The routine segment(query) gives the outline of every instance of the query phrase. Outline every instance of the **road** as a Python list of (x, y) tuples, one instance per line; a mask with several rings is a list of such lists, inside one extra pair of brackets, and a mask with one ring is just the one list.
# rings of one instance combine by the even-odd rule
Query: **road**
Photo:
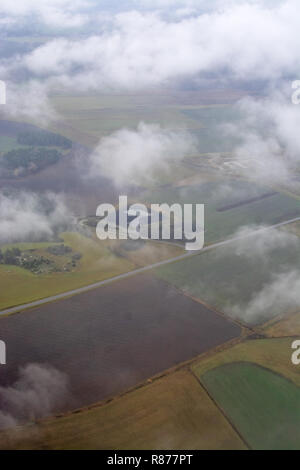
[(105, 280), (101, 281), (79, 288), (45, 298), (21, 305), (13, 307), (0, 311), (0, 315), (6, 315), (15, 313), (42, 305), (51, 302), (61, 300), (68, 297), (89, 291), (89, 290), (101, 287), (110, 283), (143, 273), (162, 266), (186, 259), (192, 256), (196, 256), (203, 253), (214, 249), (218, 247), (227, 245), (239, 240), (249, 238), (263, 232), (284, 226), (296, 222), (300, 221), (300, 216), (271, 226), (264, 227), (249, 233), (245, 236), (239, 236), (209, 245), (198, 251), (190, 251), (176, 257), (172, 258), (139, 268), (132, 271), (121, 274)]

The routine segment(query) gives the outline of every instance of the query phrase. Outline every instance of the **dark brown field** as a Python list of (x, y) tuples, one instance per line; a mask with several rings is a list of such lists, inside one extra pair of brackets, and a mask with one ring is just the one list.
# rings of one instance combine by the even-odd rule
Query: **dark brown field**
[(69, 408), (84, 406), (121, 392), (153, 375), (240, 335), (240, 328), (202, 305), (183, 295), (163, 281), (158, 280), (149, 275), (141, 275), (110, 284), (101, 288), (29, 311), (0, 319), (0, 336), (7, 344), (7, 365), (1, 367), (0, 385), (8, 385), (15, 381), (19, 367), (28, 363), (47, 363), (66, 373), (70, 380), (73, 398), (69, 403)]

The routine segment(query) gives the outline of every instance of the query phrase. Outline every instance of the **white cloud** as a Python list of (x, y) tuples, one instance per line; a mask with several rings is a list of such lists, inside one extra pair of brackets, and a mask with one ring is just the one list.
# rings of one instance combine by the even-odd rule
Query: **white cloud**
[(295, 167), (300, 164), (300, 115), (299, 106), (292, 105), (291, 100), (292, 89), (270, 93), (268, 98), (259, 101), (248, 97), (236, 105), (242, 117), (236, 124), (232, 123), (224, 127), (225, 132), (238, 139), (240, 143), (235, 146), (233, 156), (236, 162), (240, 162), (239, 171), (249, 178), (252, 178), (266, 184), (287, 183), (291, 184), (290, 179), (293, 175)]
[(0, 9), (0, 14), (6, 15), (6, 18), (13, 18), (20, 21), (25, 16), (37, 14), (41, 22), (53, 26), (71, 27), (83, 25), (87, 20), (87, 17), (80, 12), (83, 7), (88, 3), (82, 0), (19, 0), (16, 2), (12, 2), (9, 0), (1, 0)]
[(193, 151), (194, 147), (194, 140), (189, 134), (182, 132), (174, 132), (167, 129), (163, 129), (157, 125), (147, 125), (141, 122), (136, 130), (123, 129), (101, 139), (98, 146), (90, 158), (90, 175), (94, 177), (101, 175), (105, 176), (112, 180), (116, 186), (136, 184), (141, 184), (141, 182), (151, 182), (159, 172), (168, 172), (170, 163), (175, 161), (179, 161), (185, 156)]
[(52, 193), (48, 193), (39, 196), (33, 193), (26, 192), (10, 195), (10, 196), (0, 193), (0, 217), (1, 221), (0, 228), (0, 243), (6, 243), (22, 241), (38, 241), (41, 239), (49, 239), (53, 237), (59, 228), (69, 226), (72, 221), (71, 216), (63, 201), (62, 197)]
[(290, 247), (298, 248), (299, 244), (299, 239), (295, 234), (279, 229), (268, 229), (267, 226), (244, 226), (237, 231), (233, 237), (238, 239), (233, 246), (234, 254), (240, 256), (247, 258), (256, 262), (258, 258), (261, 261), (267, 260), (269, 256), (271, 256), (273, 251), (277, 249), (282, 249)]
[(50, 366), (38, 364), (28, 364), (19, 370), (19, 376), (15, 383), (7, 387), (0, 386), (0, 401), (1, 405), (0, 412), (0, 430), (15, 426), (23, 422), (30, 421), (49, 415), (52, 411), (56, 411), (67, 403), (69, 397), (68, 380), (65, 374)]
[(273, 276), (271, 282), (263, 286), (262, 290), (254, 293), (250, 301), (245, 305), (236, 305), (230, 308), (231, 313), (236, 317), (241, 319), (249, 323), (265, 321), (280, 314), (280, 313), (297, 310), (300, 308), (300, 273), (297, 269), (289, 272), (277, 274)]
[(7, 84), (7, 102), (4, 109), (5, 115), (8, 118), (15, 118), (27, 120), (28, 119), (34, 124), (46, 126), (52, 121), (59, 119), (58, 115), (51, 104), (48, 95), (48, 87), (36, 80), (32, 80), (26, 83), (16, 85), (9, 82)]
[(246, 80), (261, 79), (272, 80), (299, 71), (300, 57), (298, 52), (300, 48), (298, 4), (297, 0), (287, 0), (282, 4), (271, 9), (256, 3), (234, 4), (223, 9), (182, 19), (168, 20), (158, 13), (131, 11), (112, 16), (110, 29), (105, 28), (104, 32), (79, 40), (57, 39), (39, 47), (29, 54), (10, 64), (12, 71), (22, 67), (38, 77), (47, 77), (61, 84), (84, 90), (89, 89), (134, 89), (165, 84), (170, 81), (186, 77), (195, 77), (210, 73), (222, 73), (227, 77)]

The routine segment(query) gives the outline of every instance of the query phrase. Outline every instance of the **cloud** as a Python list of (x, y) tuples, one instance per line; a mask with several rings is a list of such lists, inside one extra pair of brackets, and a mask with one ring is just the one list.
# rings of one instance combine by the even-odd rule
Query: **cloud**
[(295, 270), (273, 275), (270, 283), (266, 284), (261, 291), (254, 293), (250, 301), (245, 305), (235, 305), (230, 308), (231, 315), (248, 323), (265, 321), (278, 315), (293, 310), (298, 310), (300, 307), (300, 270)]
[(0, 228), (0, 243), (9, 243), (21, 241), (38, 241), (46, 239), (52, 239), (58, 232), (72, 224), (72, 218), (70, 213), (64, 203), (62, 196), (51, 193), (47, 193), (43, 195), (39, 195), (27, 192), (20, 192), (20, 193), (8, 195), (0, 192), (0, 217), (1, 221)]
[(33, 14), (36, 14), (39, 20), (44, 23), (51, 26), (60, 26), (65, 28), (72, 27), (82, 26), (87, 20), (86, 16), (81, 13), (81, 9), (88, 4), (86, 1), (78, 0), (41, 0), (37, 2), (36, 0), (19, 0), (14, 4), (9, 0), (1, 0), (0, 9), (0, 14), (5, 16), (6, 18), (10, 18), (21, 21), (20, 19)]
[(62, 408), (70, 397), (68, 379), (63, 373), (48, 365), (36, 364), (32, 363), (20, 368), (18, 377), (15, 383), (6, 387), (0, 386), (0, 401), (1, 405), (0, 414), (0, 430), (15, 426), (28, 421), (34, 421), (40, 418), (47, 416), (52, 412)]
[(299, 238), (294, 234), (281, 229), (270, 229), (266, 226), (243, 226), (235, 234), (233, 238), (239, 239), (233, 244), (233, 250), (235, 255), (244, 257), (254, 261), (256, 263), (258, 259), (262, 261), (266, 260), (273, 251), (277, 249), (282, 249), (290, 247), (298, 248), (299, 244)]
[(226, 3), (225, 7), (202, 14), (197, 14), (190, 17), (167, 19), (158, 12), (128, 11), (112, 15), (109, 27), (100, 23), (98, 27), (99, 33), (76, 40), (61, 38), (50, 41), (38, 47), (33, 51), (20, 57), (9, 64), (12, 75), (20, 68), (37, 78), (46, 79), (54, 86), (67, 86), (79, 90), (129, 90), (162, 85), (185, 78), (202, 78), (209, 74), (215, 74), (222, 79), (255, 80), (271, 80), (298, 73), (300, 62), (298, 51), (300, 47), (298, 9), (298, 2), (294, 0), (287, 0), (283, 3), (271, 8), (260, 2)]
[(117, 187), (126, 186), (133, 184), (138, 185), (144, 182), (152, 182), (158, 174), (164, 173), (168, 173), (170, 164), (175, 161), (179, 161), (194, 150), (195, 144), (194, 140), (190, 134), (183, 132), (174, 132), (168, 129), (164, 129), (157, 125), (150, 125), (139, 123), (137, 130), (121, 129), (106, 137), (102, 138), (97, 147), (90, 157), (89, 166), (89, 170), (90, 176), (95, 177), (101, 175), (110, 179)]
[(49, 99), (47, 86), (36, 80), (32, 80), (26, 83), (17, 85), (8, 81), (7, 92), (7, 102), (4, 111), (7, 118), (29, 119), (33, 123), (40, 125), (46, 126), (51, 122), (59, 119), (58, 115), (52, 106)]
[[(295, 234), (279, 228), (269, 229), (265, 226), (247, 226), (239, 229), (233, 238), (240, 238), (225, 250), (219, 251), (219, 256), (232, 256), (241, 258), (240, 262), (246, 266), (247, 280), (254, 276), (258, 276), (258, 282), (252, 283), (256, 286), (249, 298), (233, 303), (229, 294), (227, 303), (224, 309), (227, 314), (248, 324), (263, 323), (280, 314), (300, 308), (300, 271), (291, 264), (291, 253), (299, 251), (299, 239)], [(235, 295), (239, 300), (244, 287), (241, 287), (241, 292), (236, 291)], [(258, 267), (261, 271), (262, 277), (266, 282), (259, 281)], [(289, 254), (287, 259), (285, 253)]]
[(233, 151), (233, 161), (239, 164), (238, 171), (246, 176), (267, 184), (285, 183), (289, 182), (294, 173), (295, 165), (299, 165), (300, 159), (300, 137), (299, 133), (300, 123), (300, 116), (299, 107), (292, 104), (291, 100), (292, 88), (271, 92), (267, 98), (258, 101), (252, 98), (245, 98), (236, 105), (237, 111), (241, 116), (240, 121), (224, 126), (223, 132), (239, 140)]

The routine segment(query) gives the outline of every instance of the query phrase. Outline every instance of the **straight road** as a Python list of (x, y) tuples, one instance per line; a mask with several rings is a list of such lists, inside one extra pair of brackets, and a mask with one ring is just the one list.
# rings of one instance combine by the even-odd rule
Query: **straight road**
[(214, 249), (221, 246), (227, 245), (239, 240), (249, 238), (263, 232), (284, 226), (296, 222), (300, 221), (300, 217), (298, 217), (270, 226), (263, 227), (250, 233), (245, 236), (239, 236), (206, 246), (202, 250), (194, 251), (190, 251), (176, 257), (143, 267), (135, 269), (135, 270), (118, 275), (108, 279), (101, 281), (79, 288), (59, 294), (48, 297), (25, 304), (13, 307), (0, 311), (0, 315), (6, 315), (15, 313), (42, 305), (51, 302), (61, 300), (68, 297), (89, 291), (89, 290), (101, 287), (110, 283), (117, 281), (149, 271), (153, 269), (179, 261), (184, 260), (192, 256), (196, 256), (203, 253)]

